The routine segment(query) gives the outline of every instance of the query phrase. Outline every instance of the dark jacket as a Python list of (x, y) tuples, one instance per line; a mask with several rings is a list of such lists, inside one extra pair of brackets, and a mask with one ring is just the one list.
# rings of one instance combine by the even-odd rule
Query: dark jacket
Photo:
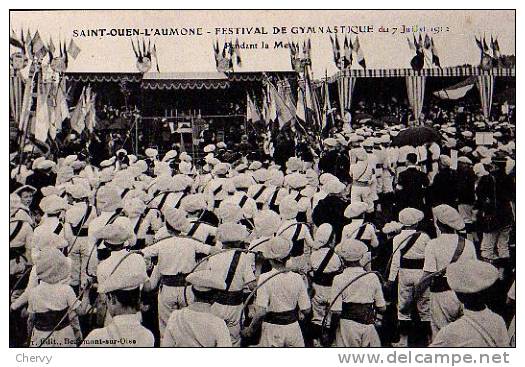
[(413, 167), (409, 167), (404, 171), (399, 174), (398, 183), (402, 188), (397, 193), (397, 202), (399, 210), (409, 207), (419, 209), (424, 211), (425, 207), (425, 198), (428, 186), (429, 186), (429, 180), (426, 174)]
[(319, 170), (323, 173), (330, 173), (334, 175), (336, 175), (337, 168), (336, 163), (338, 159), (339, 153), (335, 150), (329, 150), (324, 153), (320, 159), (318, 164)]
[(473, 205), (475, 201), (475, 188), (476, 176), (471, 167), (466, 167), (458, 169), (457, 184), (457, 188), (458, 204), (466, 204)]
[(512, 224), (514, 219), (511, 202), (515, 200), (515, 182), (512, 176), (508, 175), (501, 171), (497, 171), (492, 174), (481, 177), (476, 188), (476, 207), (480, 212), (480, 216), (487, 215), (491, 217), (491, 229), (496, 230)]
[(435, 176), (431, 187), (430, 194), (430, 201), (433, 207), (443, 204), (446, 204), (456, 208), (457, 205), (457, 198), (458, 194), (457, 189), (458, 184), (457, 173), (453, 170), (449, 168), (442, 168)]
[(312, 213), (312, 218), (313, 222), (317, 227), (324, 223), (328, 223), (332, 225), (336, 238), (335, 236), (336, 242), (340, 240), (343, 227), (349, 222), (344, 216), (344, 212), (348, 204), (344, 199), (336, 195), (329, 195), (318, 202)]

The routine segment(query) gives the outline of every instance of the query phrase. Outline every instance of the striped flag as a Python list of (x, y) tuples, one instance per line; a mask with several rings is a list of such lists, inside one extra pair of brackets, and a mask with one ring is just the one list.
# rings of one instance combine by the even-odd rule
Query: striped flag
[(433, 95), (441, 99), (448, 100), (455, 100), (465, 97), (466, 93), (472, 89), (476, 83), (476, 77), (472, 76), (461, 82), (454, 85), (434, 92)]

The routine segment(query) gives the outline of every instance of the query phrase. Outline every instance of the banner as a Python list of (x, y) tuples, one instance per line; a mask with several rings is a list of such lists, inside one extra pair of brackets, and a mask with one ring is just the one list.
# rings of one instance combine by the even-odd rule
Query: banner
[(408, 100), (412, 110), (416, 124), (418, 120), (421, 113), (424, 99), (425, 85), (425, 76), (407, 76), (406, 79), (407, 90)]
[(346, 73), (344, 73), (337, 79), (339, 98), (340, 113), (341, 117), (345, 117), (345, 110), (351, 108), (351, 104), (353, 91), (355, 86), (356, 78), (357, 77), (353, 77)]
[(477, 85), (479, 90), (482, 110), (485, 118), (489, 120), (491, 109), (493, 93), (495, 78), (493, 75), (481, 75), (477, 77)]

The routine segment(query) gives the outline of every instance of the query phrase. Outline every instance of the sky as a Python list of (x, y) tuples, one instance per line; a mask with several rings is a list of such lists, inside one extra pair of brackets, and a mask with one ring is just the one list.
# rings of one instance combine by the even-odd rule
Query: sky
[[(111, 30), (133, 28), (152, 33), (156, 29), (173, 29), (190, 28), (197, 32), (199, 28), (203, 35), (180, 35), (152, 36), (146, 39), (156, 44), (160, 72), (213, 72), (215, 68), (212, 44), (217, 39), (221, 42), (239, 39), (239, 43), (256, 44), (258, 49), (241, 50), (242, 67), (237, 67), (235, 71), (291, 71), (288, 49), (274, 47), (276, 42), (285, 44), (291, 40), (301, 42), (310, 37), (312, 44), (312, 70), (316, 78), (334, 74), (337, 70), (334, 64), (329, 35), (319, 33), (319, 27), (329, 27), (357, 31), (368, 68), (409, 68), (413, 52), (408, 48), (407, 36), (412, 37), (412, 33), (401, 34), (403, 27), (418, 28), (425, 27), (425, 32), (415, 32), (416, 36), (428, 34), (432, 36), (443, 66), (450, 66), (479, 63), (480, 53), (473, 37), (485, 34), (489, 43), (491, 35), (497, 37), (502, 54), (515, 54), (515, 11), (466, 11), (462, 10), (448, 11), (366, 11), (362, 10), (348, 11), (252, 11), (116, 11), (27, 11), (10, 13), (11, 27), (18, 35), (21, 29), (39, 31), (46, 44), (51, 37), (56, 46), (59, 39), (68, 41), (82, 31), (103, 28), (108, 34)], [(76, 60), (71, 60), (68, 72), (137, 72), (130, 36), (74, 37), (75, 42), (82, 50)], [(217, 33), (215, 28), (229, 28), (240, 27), (263, 30), (269, 34), (224, 35), (222, 30)], [(301, 27), (313, 27), (318, 33), (314, 34), (301, 34)], [(269, 45), (268, 50), (261, 47), (262, 41)], [(357, 34), (348, 33), (354, 42)], [(354, 62), (353, 68), (361, 68)], [(299, 29), (299, 34), (291, 32)]]

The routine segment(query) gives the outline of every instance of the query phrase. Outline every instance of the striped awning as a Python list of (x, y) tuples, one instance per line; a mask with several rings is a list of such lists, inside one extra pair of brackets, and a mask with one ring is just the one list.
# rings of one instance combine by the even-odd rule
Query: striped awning
[(65, 73), (66, 80), (81, 82), (118, 82), (122, 81), (133, 82), (140, 82), (142, 78), (142, 74), (137, 72), (138, 73)]
[[(255, 82), (262, 81), (266, 76), (262, 73), (238, 73), (208, 72), (197, 72), (193, 73), (145, 73), (142, 80), (142, 88), (147, 89), (172, 90), (201, 89), (224, 89), (229, 88), (232, 82)], [(286, 72), (269, 72), (270, 75), (287, 76), (291, 77), (294, 73)]]
[(227, 76), (225, 73), (213, 72), (208, 72), (204, 73), (145, 73), (142, 82), (142, 88), (153, 90), (175, 90), (212, 89), (225, 89), (229, 87), (229, 81)]
[(452, 77), (488, 75), (507, 77), (515, 77), (515, 68), (495, 68), (486, 71), (477, 66), (455, 66), (457, 67), (433, 68), (428, 68), (417, 71), (410, 68), (388, 69), (347, 69), (343, 71), (340, 71), (331, 77), (328, 78), (330, 83), (336, 81), (344, 75), (354, 77), (370, 78), (377, 77), (377, 78), (392, 77), (422, 76), (435, 77)]

